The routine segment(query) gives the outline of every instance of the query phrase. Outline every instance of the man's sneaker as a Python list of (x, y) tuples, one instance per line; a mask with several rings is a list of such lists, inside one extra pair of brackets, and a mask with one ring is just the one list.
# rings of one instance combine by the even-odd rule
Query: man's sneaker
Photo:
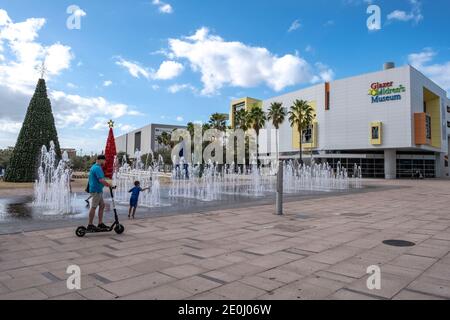
[(87, 231), (90, 232), (97, 232), (98, 230), (98, 228), (94, 225), (90, 225), (87, 227)]
[(99, 229), (103, 230), (107, 230), (111, 227), (109, 227), (103, 223), (101, 224), (99, 224), (98, 227)]

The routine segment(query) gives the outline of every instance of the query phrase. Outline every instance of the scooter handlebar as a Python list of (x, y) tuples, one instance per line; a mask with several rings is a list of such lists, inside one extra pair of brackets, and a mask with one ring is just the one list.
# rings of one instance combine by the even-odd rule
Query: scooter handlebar
[(117, 186), (111, 186), (109, 187), (111, 196), (113, 199), (114, 195), (113, 190), (117, 189)]

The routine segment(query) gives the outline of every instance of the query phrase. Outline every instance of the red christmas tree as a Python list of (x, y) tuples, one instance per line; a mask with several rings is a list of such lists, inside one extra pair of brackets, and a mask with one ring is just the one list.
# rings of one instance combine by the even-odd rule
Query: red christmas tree
[(105, 176), (111, 180), (114, 172), (114, 162), (115, 158), (117, 155), (115, 139), (113, 131), (114, 123), (111, 119), (108, 123), (110, 129), (105, 150), (105, 154), (106, 160), (105, 165), (103, 169), (104, 169)]

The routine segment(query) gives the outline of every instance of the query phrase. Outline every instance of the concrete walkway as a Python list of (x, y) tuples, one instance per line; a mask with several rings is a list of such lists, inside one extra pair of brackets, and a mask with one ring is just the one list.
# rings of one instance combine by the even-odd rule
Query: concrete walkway
[[(379, 183), (405, 187), (396, 189), (287, 203), (285, 217), (273, 216), (274, 206), (266, 206), (139, 220), (125, 223), (127, 230), (123, 237), (112, 234), (96, 235), (80, 239), (75, 237), (73, 228), (68, 228), (0, 236), (0, 299), (332, 299), (450, 299), (450, 181), (394, 181)], [(81, 290), (69, 291), (66, 285), (68, 265), (79, 265), (82, 273)], [(381, 290), (369, 290), (366, 285), (367, 267), (378, 264), (381, 268)], [(381, 243), (388, 239), (399, 239), (415, 242), (416, 246), (408, 248), (391, 247)]]

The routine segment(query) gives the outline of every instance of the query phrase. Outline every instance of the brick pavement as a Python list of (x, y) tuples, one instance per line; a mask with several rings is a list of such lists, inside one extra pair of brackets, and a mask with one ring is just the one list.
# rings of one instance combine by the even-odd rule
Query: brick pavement
[[(73, 227), (0, 236), (0, 299), (272, 299), (450, 299), (450, 181), (431, 181), (386, 181), (373, 183), (403, 187), (394, 189), (285, 203), (286, 213), (283, 217), (273, 215), (274, 207), (268, 206), (214, 211), (206, 214), (194, 214), (143, 219), (125, 223), (127, 232), (123, 235), (107, 234), (94, 235), (81, 239), (75, 237)], [(74, 264), (80, 266), (82, 271), (81, 290), (69, 291), (66, 286), (66, 267)], [(382, 290), (368, 290), (366, 268), (371, 265), (380, 265), (382, 273)], [(406, 248), (390, 247), (381, 243), (388, 239), (400, 239), (415, 242), (417, 246)]]

